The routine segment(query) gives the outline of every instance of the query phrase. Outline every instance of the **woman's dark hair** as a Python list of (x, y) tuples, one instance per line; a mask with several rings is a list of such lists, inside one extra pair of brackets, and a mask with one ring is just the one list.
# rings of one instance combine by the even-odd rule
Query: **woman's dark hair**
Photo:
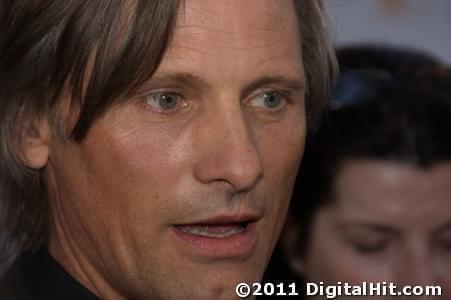
[[(313, 217), (319, 208), (333, 201), (333, 185), (343, 163), (349, 160), (365, 159), (402, 163), (426, 169), (445, 161), (451, 161), (451, 94), (442, 84), (449, 81), (451, 75), (442, 64), (432, 58), (405, 50), (381, 49), (372, 49), (362, 48), (361, 53), (357, 49), (338, 51), (338, 55), (341, 72), (335, 93), (335, 99), (317, 131), (310, 133), (307, 139), (307, 145), (296, 183), (293, 198), (291, 212), (295, 221), (301, 226), (301, 236), (299, 240), (298, 249), (305, 252)], [(355, 62), (348, 54), (355, 55)], [(402, 59), (396, 59), (395, 53)], [(412, 60), (404, 59), (409, 56)]]

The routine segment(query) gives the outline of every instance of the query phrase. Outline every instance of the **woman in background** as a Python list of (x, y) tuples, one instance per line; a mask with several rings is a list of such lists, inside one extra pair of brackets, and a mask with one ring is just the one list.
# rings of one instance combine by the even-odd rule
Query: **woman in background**
[(445, 296), (451, 289), (451, 101), (449, 70), (437, 61), (424, 55), (408, 51), (383, 48), (364, 47), (339, 51), (338, 55), (342, 71), (336, 92), (336, 99), (318, 131), (310, 136), (298, 178), (289, 219), (281, 244), (294, 273), (307, 282), (325, 282), (331, 284), (342, 282), (359, 285), (363, 282), (392, 282), (398, 286), (415, 285), (440, 285)]

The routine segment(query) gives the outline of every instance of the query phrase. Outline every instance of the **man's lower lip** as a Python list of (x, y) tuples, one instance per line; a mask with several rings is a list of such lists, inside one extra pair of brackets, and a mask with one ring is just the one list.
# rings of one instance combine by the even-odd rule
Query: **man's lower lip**
[(175, 234), (188, 248), (193, 254), (209, 258), (244, 258), (250, 255), (254, 250), (257, 238), (256, 222), (251, 222), (245, 227), (244, 231), (230, 236), (221, 238), (214, 237), (210, 237), (188, 233), (184, 231), (178, 226), (172, 226), (171, 229)]

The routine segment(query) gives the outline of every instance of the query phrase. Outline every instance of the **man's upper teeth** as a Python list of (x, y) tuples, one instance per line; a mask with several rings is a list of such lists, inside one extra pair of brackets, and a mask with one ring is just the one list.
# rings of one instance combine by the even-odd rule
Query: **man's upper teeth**
[(190, 234), (211, 237), (221, 238), (231, 236), (240, 233), (244, 231), (244, 227), (242, 226), (220, 226), (219, 228), (216, 226), (210, 226), (207, 225), (203, 226), (185, 226), (181, 228), (182, 231)]

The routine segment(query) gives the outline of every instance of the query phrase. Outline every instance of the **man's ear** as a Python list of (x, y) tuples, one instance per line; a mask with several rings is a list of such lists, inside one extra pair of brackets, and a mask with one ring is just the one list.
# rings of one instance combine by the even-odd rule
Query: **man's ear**
[(49, 147), (51, 136), (51, 131), (49, 123), (46, 118), (39, 118), (39, 119), (27, 123), (27, 125), (23, 128), (21, 136), (21, 151), (23, 161), (26, 166), (33, 169), (41, 169), (47, 164), (49, 155)]

